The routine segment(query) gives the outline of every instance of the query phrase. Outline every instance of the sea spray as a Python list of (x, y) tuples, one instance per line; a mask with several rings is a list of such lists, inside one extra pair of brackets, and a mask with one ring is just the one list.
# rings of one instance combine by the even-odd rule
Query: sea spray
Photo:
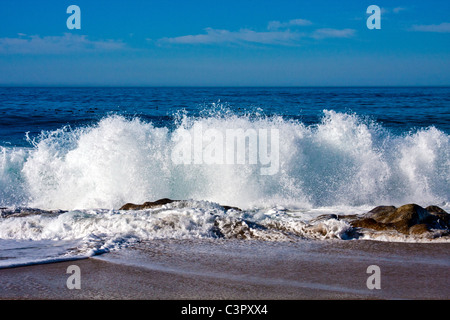
[(28, 186), (25, 180), (22, 170), (30, 150), (27, 148), (12, 148), (0, 147), (0, 206), (17, 206), (26, 205), (29, 200)]
[[(354, 114), (325, 111), (320, 123), (307, 126), (300, 121), (274, 116), (239, 115), (232, 113), (194, 117), (183, 114), (172, 127), (158, 127), (141, 119), (114, 115), (107, 116), (94, 125), (76, 128), (65, 127), (54, 131), (44, 132), (33, 141), (32, 148), (2, 148), (0, 174), (0, 204), (4, 206), (18, 206), (23, 205), (44, 209), (116, 209), (128, 202), (140, 203), (162, 198), (206, 200), (246, 208), (282, 205), (289, 207), (312, 208), (340, 206), (374, 206), (383, 203), (396, 205), (413, 202), (423, 205), (450, 203), (450, 143), (448, 135), (432, 126), (401, 135), (394, 135), (377, 123), (365, 120)], [(279, 170), (274, 175), (261, 175), (262, 163), (242, 163), (228, 164), (192, 163), (182, 164), (172, 161), (173, 151), (180, 146), (176, 136), (194, 133), (195, 128), (202, 128), (203, 133), (211, 129), (226, 135), (226, 130), (235, 129), (248, 130), (277, 129), (279, 142)], [(184, 148), (194, 148), (186, 139)]]

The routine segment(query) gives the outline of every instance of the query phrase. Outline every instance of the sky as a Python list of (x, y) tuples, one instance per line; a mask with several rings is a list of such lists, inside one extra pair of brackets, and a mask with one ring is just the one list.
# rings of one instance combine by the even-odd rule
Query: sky
[[(352, 1), (238, 0), (216, 1), (184, 0), (110, 1), (60, 0), (48, 1), (2, 0), (0, 4), (0, 85), (5, 86), (446, 86), (450, 85), (450, 1), (378, 1)], [(371, 14), (366, 12), (370, 4), (380, 7), (380, 29), (368, 29), (367, 21)], [(80, 7), (80, 29), (68, 29), (67, 21), (73, 14), (66, 11), (71, 4)]]

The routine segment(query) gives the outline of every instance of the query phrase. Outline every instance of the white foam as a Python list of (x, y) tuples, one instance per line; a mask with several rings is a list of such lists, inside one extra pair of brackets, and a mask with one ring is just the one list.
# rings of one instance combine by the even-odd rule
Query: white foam
[[(2, 149), (2, 160), (0, 164), (0, 205), (24, 205), (46, 209), (92, 209), (99, 208), (116, 209), (128, 202), (140, 203), (162, 198), (207, 200), (243, 208), (282, 206), (289, 208), (310, 208), (343, 206), (352, 207), (386, 204), (399, 205), (412, 202), (425, 206), (432, 204), (443, 206), (450, 204), (450, 136), (432, 127), (395, 137), (375, 123), (364, 121), (355, 115), (326, 111), (321, 123), (311, 126), (278, 117), (261, 117), (239, 116), (232, 114), (209, 115), (199, 118), (183, 115), (177, 121), (173, 130), (158, 128), (137, 118), (129, 119), (115, 115), (104, 118), (97, 125), (73, 129), (68, 127), (42, 134), (31, 149)], [(239, 128), (245, 129), (278, 128), (280, 137), (280, 168), (276, 175), (261, 175), (259, 164), (175, 164), (170, 159), (176, 143), (176, 137), (183, 133), (191, 133), (200, 126), (204, 130), (213, 129), (219, 132)]]

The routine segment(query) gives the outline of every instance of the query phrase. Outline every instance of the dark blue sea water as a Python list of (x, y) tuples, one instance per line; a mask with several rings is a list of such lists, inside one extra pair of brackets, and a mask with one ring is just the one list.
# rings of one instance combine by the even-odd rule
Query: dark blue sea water
[(118, 114), (130, 117), (136, 116), (157, 126), (172, 126), (175, 113), (185, 110), (193, 117), (219, 104), (238, 114), (259, 112), (267, 115), (280, 115), (287, 119), (294, 119), (308, 125), (320, 122), (324, 109), (356, 114), (362, 117), (367, 117), (398, 134), (419, 128), (434, 126), (448, 134), (450, 130), (450, 87), (438, 88), (421, 87), (405, 88), (245, 88), (163, 88), (0, 88), (0, 145), (9, 146), (29, 146), (24, 137), (26, 132), (31, 136), (36, 136), (43, 130), (54, 130), (69, 124), (73, 127), (91, 125), (107, 115)]

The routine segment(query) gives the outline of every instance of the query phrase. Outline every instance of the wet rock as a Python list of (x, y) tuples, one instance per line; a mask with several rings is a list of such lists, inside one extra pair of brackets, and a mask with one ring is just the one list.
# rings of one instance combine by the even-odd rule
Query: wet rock
[(225, 206), (220, 205), (224, 208), (225, 211), (231, 210), (242, 211), (241, 209), (237, 207), (229, 206), (223, 205)]
[(170, 203), (180, 201), (178, 200), (174, 200), (166, 198), (165, 198), (152, 202), (146, 202), (140, 205), (131, 203), (128, 203), (122, 206), (119, 210), (140, 210), (149, 209), (162, 206), (163, 205)]
[(449, 214), (445, 211), (439, 207), (435, 206), (428, 206), (426, 209), (430, 214), (437, 217), (440, 225), (444, 227), (450, 225), (450, 214)]
[(447, 230), (450, 228), (449, 219), (449, 215), (442, 209), (436, 206), (431, 206), (424, 208), (416, 204), (408, 204), (397, 208), (392, 206), (380, 206), (373, 209), (366, 214), (349, 220), (350, 223), (353, 227), (370, 229), (379, 231), (388, 230), (395, 230), (400, 233), (408, 235), (409, 234), (420, 235), (428, 232), (432, 229), (442, 229)]
[(0, 208), (0, 218), (4, 218), (23, 217), (35, 215), (52, 216), (61, 214), (66, 212), (68, 211), (60, 210), (45, 210), (34, 208), (18, 207), (20, 208)]
[(362, 219), (357, 219), (351, 222), (352, 227), (371, 229), (379, 231), (390, 229), (391, 229), (391, 227), (384, 224), (380, 223), (375, 220), (371, 218), (360, 218)]
[(369, 214), (368, 215), (375, 219), (378, 217), (382, 217), (393, 213), (396, 209), (396, 207), (394, 206), (380, 206), (376, 207), (367, 213)]
[(426, 233), (430, 231), (430, 229), (427, 224), (416, 224), (418, 225), (413, 225), (409, 230), (409, 234), (414, 235), (421, 235)]
[[(128, 203), (122, 206), (119, 210), (140, 210), (156, 208), (166, 204), (175, 202), (179, 202), (182, 200), (174, 200), (166, 198), (165, 198), (152, 202), (146, 202), (142, 204), (138, 204)], [(231, 210), (241, 211), (241, 209), (236, 207), (228, 206), (221, 206), (227, 211), (233, 209)]]
[(324, 215), (320, 215), (310, 220), (312, 221), (309, 222), (314, 223), (315, 223), (328, 220), (333, 219), (339, 220), (339, 216), (335, 214), (322, 214)]
[(446, 211), (437, 206), (432, 206), (434, 205), (430, 206), (429, 206), (425, 208), (429, 213), (434, 214), (439, 214), (437, 215), (441, 214), (446, 215), (447, 213)]

